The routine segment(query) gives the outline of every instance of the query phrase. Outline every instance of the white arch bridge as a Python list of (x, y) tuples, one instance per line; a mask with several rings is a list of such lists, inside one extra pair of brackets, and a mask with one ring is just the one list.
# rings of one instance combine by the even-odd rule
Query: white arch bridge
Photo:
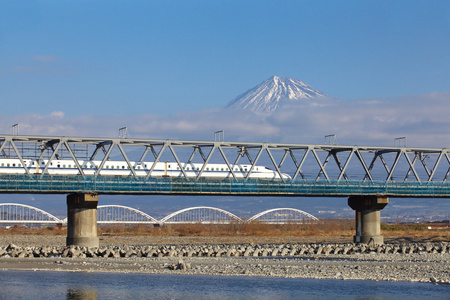
[[(225, 210), (218, 208), (205, 206), (193, 207), (182, 209), (170, 214), (159, 220), (137, 209), (120, 205), (102, 205), (98, 207), (98, 224), (180, 224), (191, 223), (214, 224), (227, 224), (235, 222), (247, 222), (258, 221), (263, 223), (280, 224), (293, 223), (302, 224), (320, 221), (317, 218), (310, 214), (300, 210), (291, 208), (279, 208), (267, 210), (257, 214), (247, 220), (241, 218)], [(14, 203), (2, 203), (0, 206), (0, 224), (63, 224), (67, 222), (67, 219), (61, 219), (36, 207)]]

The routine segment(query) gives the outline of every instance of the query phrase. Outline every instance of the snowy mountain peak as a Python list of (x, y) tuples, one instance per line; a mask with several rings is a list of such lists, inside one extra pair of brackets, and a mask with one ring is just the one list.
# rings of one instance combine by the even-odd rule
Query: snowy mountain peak
[(228, 103), (226, 107), (238, 109), (244, 109), (261, 112), (275, 111), (282, 103), (289, 102), (296, 102), (315, 97), (326, 96), (325, 94), (315, 89), (299, 80), (290, 78), (284, 78), (276, 76), (273, 76), (266, 80), (259, 85), (240, 95)]

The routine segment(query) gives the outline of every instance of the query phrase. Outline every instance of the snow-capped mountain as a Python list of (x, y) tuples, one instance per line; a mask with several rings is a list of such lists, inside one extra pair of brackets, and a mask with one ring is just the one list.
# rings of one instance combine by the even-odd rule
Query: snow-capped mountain
[(226, 107), (240, 109), (245, 109), (253, 111), (264, 112), (274, 111), (283, 103), (295, 102), (314, 97), (326, 96), (325, 94), (315, 89), (301, 81), (296, 79), (273, 76), (255, 87), (240, 95), (228, 103)]

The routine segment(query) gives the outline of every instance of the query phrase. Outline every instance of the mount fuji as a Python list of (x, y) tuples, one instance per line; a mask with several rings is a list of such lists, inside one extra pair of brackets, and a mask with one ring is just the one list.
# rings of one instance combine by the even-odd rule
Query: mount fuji
[(258, 112), (268, 112), (276, 110), (283, 103), (289, 103), (302, 101), (304, 99), (325, 96), (327, 95), (315, 89), (299, 80), (290, 78), (282, 78), (277, 76), (273, 76), (260, 84), (235, 98), (226, 105), (227, 108), (242, 109)]

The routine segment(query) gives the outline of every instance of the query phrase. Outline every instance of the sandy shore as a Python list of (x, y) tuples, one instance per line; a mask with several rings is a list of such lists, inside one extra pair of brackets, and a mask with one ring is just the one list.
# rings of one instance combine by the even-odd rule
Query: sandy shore
[[(450, 284), (450, 248), (447, 243), (426, 244), (433, 250), (427, 252), (425, 244), (419, 244), (414, 252), (400, 250), (406, 244), (391, 244), (383, 248), (399, 249), (394, 253), (386, 253), (370, 249), (362, 252), (355, 247), (356, 251), (349, 251), (344, 254), (325, 253), (325, 247), (335, 247), (332, 249), (349, 248), (351, 244), (307, 244), (303, 239), (302, 244), (296, 244), (291, 240), (289, 245), (277, 244), (263, 244), (274, 242), (274, 239), (244, 238), (167, 237), (119, 237), (110, 236), (102, 238), (100, 247), (106, 249), (145, 249), (166, 248), (179, 254), (142, 257), (135, 255), (128, 257), (69, 257), (59, 254), (49, 257), (13, 257), (7, 254), (0, 258), (0, 270), (14, 270), (86, 272), (105, 272), (128, 273), (212, 275), (267, 276), (300, 278), (378, 280), (424, 282)], [(192, 247), (208, 249), (216, 248), (269, 249), (283, 248), (290, 249), (306, 247), (315, 251), (308, 250), (302, 253), (298, 251), (291, 255), (286, 251), (283, 257), (280, 250), (276, 255), (270, 254), (253, 258), (251, 253), (245, 257), (236, 255), (228, 256), (224, 253), (221, 257), (205, 256), (187, 257), (177, 250)], [(53, 246), (63, 248), (65, 237), (61, 236), (0, 236), (0, 246), (4, 249), (13, 243), (18, 247)], [(255, 239), (259, 240), (261, 244), (255, 244)], [(286, 241), (275, 240), (280, 244)]]

